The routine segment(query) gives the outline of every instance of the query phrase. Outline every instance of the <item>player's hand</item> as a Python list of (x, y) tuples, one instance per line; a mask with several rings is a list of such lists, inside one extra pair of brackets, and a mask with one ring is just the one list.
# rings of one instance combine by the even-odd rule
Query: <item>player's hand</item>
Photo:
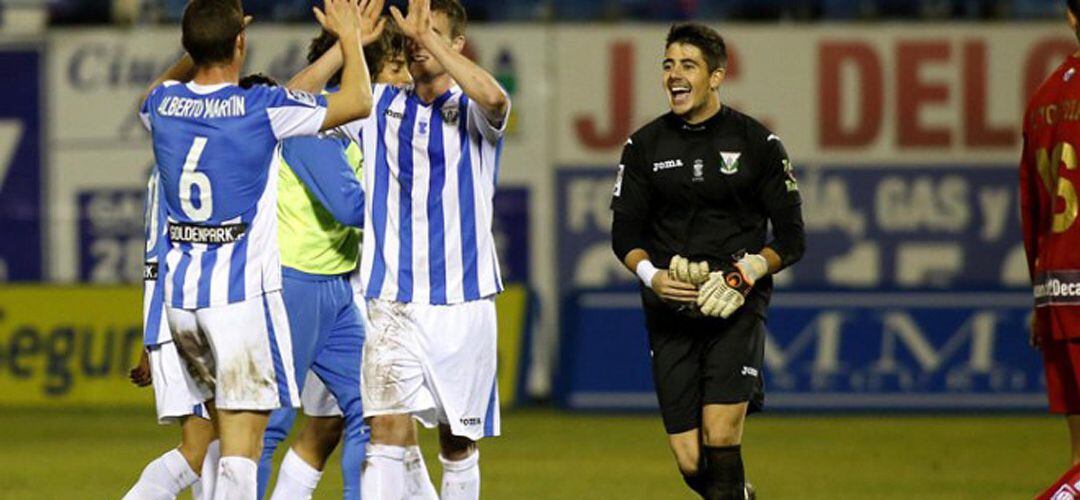
[(694, 303), (698, 298), (698, 293), (697, 289), (694, 285), (680, 281), (671, 276), (670, 271), (660, 270), (652, 277), (651, 289), (663, 299), (670, 301), (686, 303)]
[(152, 376), (149, 364), (148, 352), (144, 349), (137, 365), (131, 369), (129, 376), (132, 383), (139, 387), (146, 387), (152, 383)]
[(357, 35), (360, 28), (360, 15), (359, 5), (352, 0), (324, 0), (324, 10), (320, 10), (317, 6), (312, 8), (317, 20), (322, 27), (340, 40), (349, 39)]
[(673, 257), (669, 266), (669, 271), (676, 280), (699, 287), (707, 282), (709, 278), (709, 267), (708, 263), (704, 261), (695, 263), (681, 256), (677, 255)]
[(697, 302), (702, 314), (713, 317), (728, 318), (745, 303), (745, 298), (749, 293), (753, 284), (737, 266), (726, 266), (720, 271), (711, 273), (709, 279), (701, 289)]
[(422, 37), (432, 32), (432, 23), (430, 5), (430, 0), (409, 0), (407, 16), (403, 16), (399, 9), (395, 6), (390, 6), (390, 11), (395, 21), (406, 36), (418, 42), (420, 41)]
[(361, 16), (360, 19), (361, 44), (366, 46), (379, 40), (384, 30), (387, 19), (381, 15), (386, 0), (361, 0), (359, 6)]

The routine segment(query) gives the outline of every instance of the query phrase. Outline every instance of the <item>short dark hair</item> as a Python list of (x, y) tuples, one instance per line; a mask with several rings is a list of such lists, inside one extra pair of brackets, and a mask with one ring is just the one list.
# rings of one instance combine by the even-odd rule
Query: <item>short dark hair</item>
[(261, 73), (256, 73), (245, 76), (241, 78), (238, 85), (242, 88), (248, 89), (256, 85), (263, 85), (273, 87), (279, 86), (278, 82), (273, 78)]
[(451, 31), (450, 36), (455, 38), (460, 36), (464, 36), (468, 21), (466, 10), (458, 0), (432, 0), (430, 7), (431, 13), (440, 12), (444, 14), (448, 17)]
[(238, 8), (238, 3), (226, 0), (192, 0), (184, 10), (182, 22), (182, 45), (198, 66), (232, 62), (236, 38), (244, 29), (243, 12)]
[(1067, 7), (1076, 15), (1080, 16), (1080, 0), (1066, 0)]
[(665, 47), (669, 47), (676, 43), (692, 45), (701, 51), (710, 72), (726, 67), (727, 61), (727, 50), (723, 37), (715, 30), (699, 23), (680, 23), (672, 26), (668, 34)]

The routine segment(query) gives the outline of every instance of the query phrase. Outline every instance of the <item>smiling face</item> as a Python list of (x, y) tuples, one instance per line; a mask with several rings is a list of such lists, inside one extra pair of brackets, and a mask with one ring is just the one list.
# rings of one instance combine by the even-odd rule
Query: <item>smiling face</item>
[(702, 52), (698, 47), (687, 43), (676, 42), (668, 45), (663, 63), (663, 84), (667, 92), (670, 110), (675, 114), (690, 122), (696, 122), (702, 113), (706, 113), (719, 103), (718, 90), (724, 78), (724, 69), (720, 68), (710, 71)]

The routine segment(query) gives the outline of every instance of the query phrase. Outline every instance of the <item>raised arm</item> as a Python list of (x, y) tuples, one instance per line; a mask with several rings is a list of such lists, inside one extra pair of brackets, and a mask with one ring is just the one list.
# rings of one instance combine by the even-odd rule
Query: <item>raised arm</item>
[(360, 45), (362, 23), (360, 6), (350, 0), (325, 0), (325, 13), (314, 7), (315, 14), (321, 25), (339, 39), (343, 60), (343, 71), (340, 91), (327, 97), (327, 112), (323, 123), (322, 130), (333, 128), (369, 116), (373, 105), (371, 81)]
[(187, 82), (194, 77), (195, 70), (195, 66), (193, 61), (189, 55), (185, 53), (182, 57), (160, 75), (144, 90), (139, 99), (140, 106), (144, 102), (152, 91), (163, 83), (172, 80)]
[(343, 56), (339, 41), (314, 62), (304, 68), (290, 79), (286, 86), (287, 88), (316, 94), (323, 91), (328, 81), (341, 69), (343, 62)]
[[(314, 93), (320, 93), (325, 87), (327, 82), (341, 69), (344, 61), (339, 41), (315, 61), (300, 71), (286, 84), (287, 88)], [(361, 35), (361, 47), (366, 46), (378, 40), (381, 36), (385, 27), (386, 20), (381, 15), (385, 0), (362, 0), (359, 6), (361, 13), (360, 25)]]
[(465, 94), (483, 110), (485, 115), (492, 124), (501, 124), (506, 119), (510, 106), (509, 98), (493, 76), (481, 67), (463, 55), (434, 30), (431, 18), (430, 0), (409, 0), (408, 15), (404, 17), (396, 6), (391, 6), (390, 11), (403, 33), (432, 54), (460, 86)]

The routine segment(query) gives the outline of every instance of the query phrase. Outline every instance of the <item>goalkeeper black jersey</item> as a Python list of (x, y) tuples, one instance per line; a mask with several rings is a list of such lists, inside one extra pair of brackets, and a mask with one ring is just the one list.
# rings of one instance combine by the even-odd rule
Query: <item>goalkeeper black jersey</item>
[[(634, 133), (624, 147), (611, 205), (614, 212), (613, 247), (620, 261), (634, 248), (646, 249), (656, 267), (666, 268), (674, 254), (695, 261), (707, 260), (712, 270), (746, 252), (758, 253), (767, 245), (780, 255), (786, 267), (802, 257), (805, 246), (800, 194), (790, 161), (780, 138), (752, 118), (726, 106), (709, 120), (694, 126), (669, 112)], [(772, 287), (772, 276), (757, 281), (745, 304), (763, 315)], [(645, 287), (647, 299), (659, 300)], [(768, 240), (771, 221), (773, 238)]]

